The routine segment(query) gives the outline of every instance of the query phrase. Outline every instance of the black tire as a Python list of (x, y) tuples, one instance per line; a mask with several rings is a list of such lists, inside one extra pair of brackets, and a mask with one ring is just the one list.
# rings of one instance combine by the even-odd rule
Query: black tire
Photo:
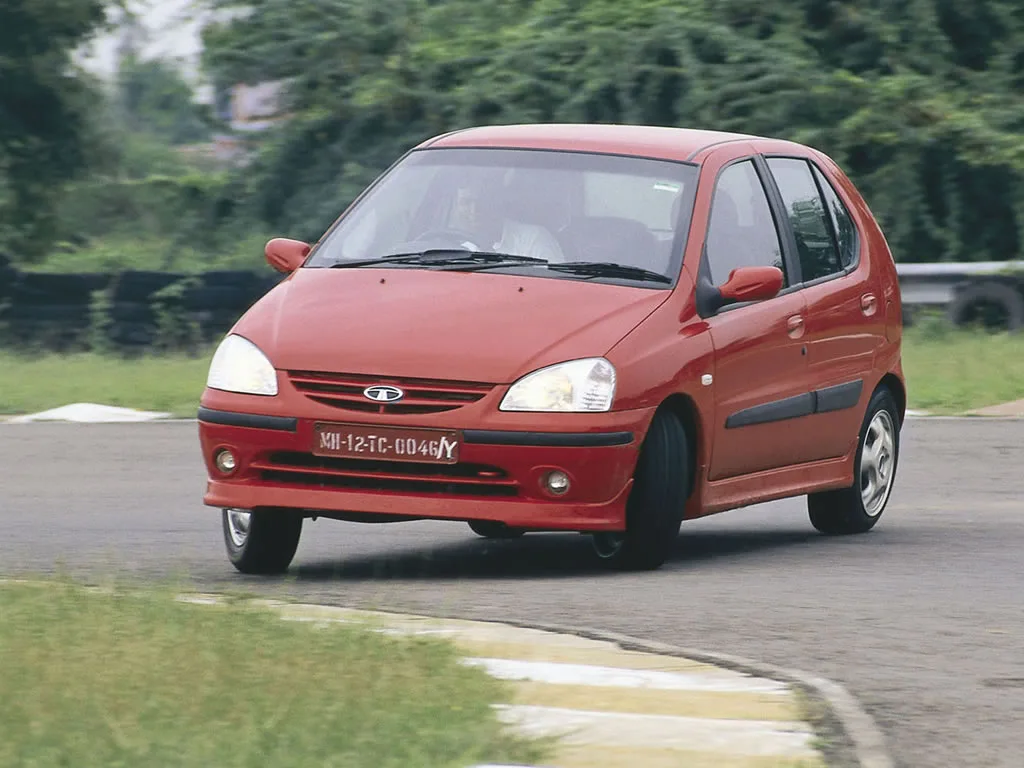
[[(985, 282), (969, 286), (958, 293), (947, 309), (949, 319), (955, 326), (970, 324), (977, 318), (990, 327), (1004, 327), (1010, 331), (1019, 331), (1024, 325), (1024, 297), (1016, 286), (997, 282)], [(994, 320), (991, 312), (986, 312), (986, 307), (998, 306), (1001, 311), (999, 320)]]
[(272, 509), (261, 509), (252, 511), (249, 517), (248, 530), (243, 541), (235, 541), (229, 509), (222, 511), (222, 527), (228, 559), (240, 573), (261, 575), (280, 574), (287, 571), (296, 552), (301, 533), (303, 519), (301, 515), (292, 511)]
[(681, 421), (670, 409), (662, 408), (656, 412), (641, 449), (634, 477), (634, 485), (627, 503), (625, 532), (597, 532), (592, 538), (595, 553), (603, 565), (616, 570), (653, 570), (661, 567), (674, 548), (680, 528), (686, 500), (691, 486), (691, 467), (687, 434)]
[(500, 521), (470, 521), (468, 524), (474, 533), (484, 538), (491, 539), (513, 539), (521, 537), (526, 533), (525, 529), (515, 528), (511, 527)]
[[(898, 464), (900, 445), (900, 425), (898, 405), (891, 391), (883, 385), (875, 391), (869, 402), (861, 427), (858, 441), (853, 484), (848, 488), (812, 494), (808, 494), (808, 510), (811, 523), (821, 533), (829, 535), (845, 535), (865, 533), (873, 528), (881, 517), (892, 491)], [(873, 445), (878, 437), (874, 435), (876, 419), (880, 429), (891, 425), (891, 446), (885, 449), (884, 467), (887, 484), (866, 507), (864, 493), (865, 474), (870, 476), (872, 470), (863, 465), (866, 444), (870, 439)], [(875, 480), (881, 477), (876, 471)]]

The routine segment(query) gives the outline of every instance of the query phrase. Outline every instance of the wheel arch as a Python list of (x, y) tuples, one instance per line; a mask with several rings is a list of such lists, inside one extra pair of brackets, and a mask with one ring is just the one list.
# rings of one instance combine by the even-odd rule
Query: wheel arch
[(687, 500), (691, 497), (696, 487), (698, 469), (701, 465), (700, 456), (703, 432), (698, 409), (692, 397), (685, 393), (674, 393), (660, 403), (659, 408), (669, 410), (681, 420), (687, 440), (687, 449), (689, 477), (687, 492)]
[(904, 385), (900, 378), (893, 373), (889, 372), (883, 376), (877, 387), (884, 387), (890, 390), (897, 402), (899, 413), (900, 427), (904, 422), (906, 413), (907, 397), (906, 390)]

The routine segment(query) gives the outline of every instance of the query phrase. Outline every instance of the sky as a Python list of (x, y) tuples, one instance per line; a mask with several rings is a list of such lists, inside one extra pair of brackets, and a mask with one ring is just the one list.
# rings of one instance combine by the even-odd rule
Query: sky
[[(145, 31), (145, 38), (141, 50), (142, 57), (147, 59), (157, 57), (175, 61), (185, 77), (197, 90), (200, 96), (208, 95), (208, 89), (204, 87), (198, 66), (198, 60), (201, 50), (200, 32), (203, 20), (210, 17), (201, 0), (134, 0), (127, 5), (138, 17)], [(99, 76), (108, 79), (113, 76), (116, 66), (116, 52), (121, 32), (114, 30), (96, 38), (79, 52), (78, 59), (82, 65)]]

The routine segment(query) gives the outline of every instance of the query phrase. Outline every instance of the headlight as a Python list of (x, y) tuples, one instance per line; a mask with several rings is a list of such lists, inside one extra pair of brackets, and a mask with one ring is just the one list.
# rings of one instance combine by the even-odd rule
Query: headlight
[(610, 410), (615, 393), (616, 375), (614, 367), (605, 358), (588, 358), (559, 364), (528, 374), (512, 386), (501, 403), (500, 410), (507, 411), (575, 412), (605, 412)]
[(251, 342), (240, 336), (232, 334), (226, 337), (215, 352), (210, 367), (207, 382), (209, 388), (239, 393), (270, 396), (275, 396), (278, 392), (276, 371), (262, 351)]

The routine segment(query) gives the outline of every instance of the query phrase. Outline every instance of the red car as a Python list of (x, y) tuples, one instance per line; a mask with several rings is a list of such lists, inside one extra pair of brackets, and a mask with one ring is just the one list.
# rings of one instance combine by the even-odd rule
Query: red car
[(287, 277), (243, 315), (215, 353), (198, 415), (202, 454), (210, 473), (204, 503), (221, 509), (228, 558), (242, 573), (282, 573), (292, 562), (305, 518), (379, 522), (421, 519), (463, 521), (483, 537), (514, 537), (528, 531), (590, 532), (597, 558), (615, 568), (657, 569), (671, 552), (682, 521), (774, 499), (807, 495), (811, 524), (826, 534), (865, 533), (877, 523), (892, 490), (907, 396), (901, 364), (902, 307), (895, 264), (879, 226), (853, 184), (827, 155), (797, 143), (752, 136), (660, 127), (596, 125), (522, 125), (472, 128), (435, 137), (414, 148), (369, 186), (314, 246), (281, 238), (267, 243), (266, 258)]

